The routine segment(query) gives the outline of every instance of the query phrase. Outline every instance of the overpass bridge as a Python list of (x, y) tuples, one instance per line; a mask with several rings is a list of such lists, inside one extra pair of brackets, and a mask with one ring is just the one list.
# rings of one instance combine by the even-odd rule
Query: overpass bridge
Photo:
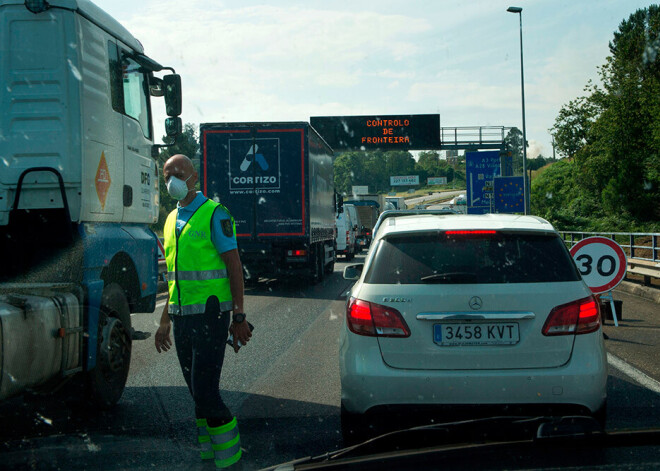
[(515, 127), (493, 126), (466, 126), (462, 127), (441, 127), (439, 149), (444, 150), (504, 150), (505, 139)]

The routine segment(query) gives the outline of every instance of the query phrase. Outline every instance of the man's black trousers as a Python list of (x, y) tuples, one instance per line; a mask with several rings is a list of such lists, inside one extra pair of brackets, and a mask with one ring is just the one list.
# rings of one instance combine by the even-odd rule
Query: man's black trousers
[(233, 415), (221, 399), (219, 388), (219, 382), (225, 353), (231, 314), (230, 311), (220, 312), (216, 296), (211, 296), (206, 305), (206, 311), (202, 314), (171, 316), (174, 324), (174, 338), (177, 354), (184, 377), (195, 403), (196, 418), (205, 418), (210, 426), (219, 426), (232, 421)]

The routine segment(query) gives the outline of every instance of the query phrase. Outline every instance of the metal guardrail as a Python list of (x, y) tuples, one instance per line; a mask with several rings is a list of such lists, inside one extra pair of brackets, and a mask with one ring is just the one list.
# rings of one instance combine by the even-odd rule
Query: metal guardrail
[(588, 232), (560, 231), (561, 236), (569, 248), (581, 240), (589, 237), (598, 236), (609, 238), (617, 242), (623, 249), (628, 259), (627, 273), (642, 276), (646, 285), (651, 285), (651, 278), (660, 279), (660, 233), (632, 233), (610, 232)]

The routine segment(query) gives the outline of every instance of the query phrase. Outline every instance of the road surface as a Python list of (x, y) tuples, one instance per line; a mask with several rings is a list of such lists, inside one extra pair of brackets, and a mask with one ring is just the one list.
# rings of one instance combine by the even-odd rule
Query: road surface
[(453, 198), (461, 194), (465, 194), (465, 190), (451, 190), (447, 191), (439, 192), (434, 192), (433, 194), (425, 196), (406, 199), (406, 204), (409, 208), (413, 208), (416, 205), (423, 204), (427, 202), (436, 201), (442, 198)]

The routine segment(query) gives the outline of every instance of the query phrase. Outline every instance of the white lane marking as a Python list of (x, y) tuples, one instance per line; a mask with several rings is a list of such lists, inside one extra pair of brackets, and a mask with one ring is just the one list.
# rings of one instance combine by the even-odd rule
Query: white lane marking
[(656, 393), (660, 394), (660, 382), (650, 377), (621, 359), (610, 353), (607, 354), (608, 363), (644, 387)]

